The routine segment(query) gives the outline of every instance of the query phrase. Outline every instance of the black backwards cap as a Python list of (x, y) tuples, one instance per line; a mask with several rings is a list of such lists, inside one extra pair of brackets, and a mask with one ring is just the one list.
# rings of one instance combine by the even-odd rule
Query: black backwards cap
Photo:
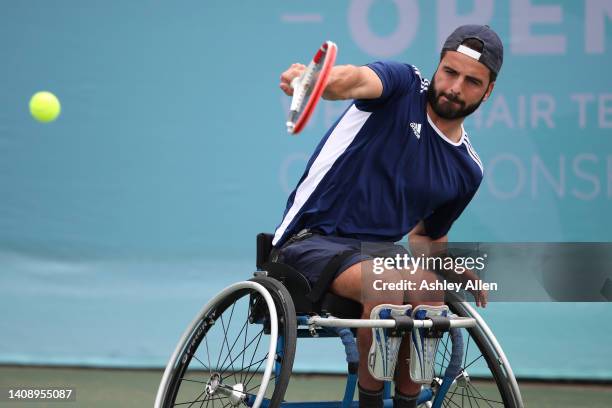
[[(450, 50), (460, 52), (480, 62), (490, 69), (493, 73), (498, 74), (503, 62), (503, 47), (500, 37), (487, 25), (464, 25), (457, 28), (446, 40), (443, 46), (442, 51)], [(479, 52), (461, 44), (466, 40), (473, 38), (479, 40), (483, 43), (483, 51)]]

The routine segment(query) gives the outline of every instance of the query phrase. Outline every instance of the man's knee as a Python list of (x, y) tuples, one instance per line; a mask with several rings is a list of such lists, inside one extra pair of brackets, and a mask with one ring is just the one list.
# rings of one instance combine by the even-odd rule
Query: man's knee
[(419, 268), (415, 273), (410, 275), (409, 279), (412, 283), (413, 290), (406, 291), (405, 301), (415, 307), (421, 304), (438, 305), (444, 303), (444, 291), (439, 288), (440, 277), (433, 272)]
[(400, 272), (396, 270), (389, 270), (384, 273), (379, 275), (373, 273), (373, 265), (372, 261), (363, 261), (349, 267), (338, 276), (332, 283), (330, 290), (337, 295), (349, 298), (360, 303), (364, 306), (364, 313), (369, 311), (375, 306), (382, 303), (397, 304), (402, 304), (404, 297), (404, 291), (398, 288), (397, 283), (401, 282), (402, 276)]
[(369, 306), (370, 308), (380, 304), (391, 304), (400, 305), (404, 303), (404, 294), (405, 290), (402, 285), (402, 275), (399, 270), (393, 269), (386, 270), (381, 274), (377, 274), (371, 269), (364, 271), (364, 276), (362, 280), (363, 287), (362, 294), (362, 304)]
[(339, 274), (332, 283), (330, 288), (331, 292), (337, 295), (348, 298), (355, 301), (360, 302), (361, 298), (362, 280), (362, 269), (366, 267), (364, 264), (368, 261), (363, 261), (351, 266)]

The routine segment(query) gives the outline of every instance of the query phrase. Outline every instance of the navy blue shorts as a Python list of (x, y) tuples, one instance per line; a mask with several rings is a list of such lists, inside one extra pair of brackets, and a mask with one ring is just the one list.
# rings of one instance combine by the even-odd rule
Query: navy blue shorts
[(314, 285), (321, 275), (327, 265), (334, 256), (345, 251), (354, 251), (354, 254), (344, 260), (336, 272), (334, 278), (353, 265), (366, 260), (370, 260), (378, 256), (394, 256), (394, 254), (401, 254), (408, 253), (404, 247), (391, 243), (365, 243), (357, 239), (334, 236), (325, 236), (316, 234), (304, 239), (290, 244), (282, 248), (279, 252), (279, 257), (278, 261), (289, 265), (301, 273)]

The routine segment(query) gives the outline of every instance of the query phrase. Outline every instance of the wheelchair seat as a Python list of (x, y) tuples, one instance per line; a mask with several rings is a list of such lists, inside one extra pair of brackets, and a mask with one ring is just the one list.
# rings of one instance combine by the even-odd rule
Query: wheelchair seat
[(361, 317), (362, 312), (362, 308), (361, 304), (350, 299), (336, 295), (328, 291), (322, 296), (321, 300), (315, 303), (308, 296), (312, 289), (311, 284), (304, 275), (289, 265), (277, 262), (270, 262), (269, 257), (272, 246), (273, 234), (261, 233), (257, 235), (257, 260), (256, 264), (258, 271), (267, 271), (267, 276), (279, 280), (288, 290), (295, 305), (296, 313), (301, 314), (315, 314), (324, 315), (328, 313), (338, 318), (356, 319)]

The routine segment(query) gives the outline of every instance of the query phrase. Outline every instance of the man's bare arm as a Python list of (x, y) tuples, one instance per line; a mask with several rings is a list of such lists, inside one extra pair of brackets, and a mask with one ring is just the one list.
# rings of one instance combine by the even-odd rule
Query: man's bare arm
[(353, 99), (374, 99), (380, 97), (383, 91), (383, 86), (382, 82), (376, 73), (371, 68), (364, 66), (342, 65), (333, 67), (330, 76), (329, 81), (323, 95), (324, 99), (332, 100)]
[[(328, 82), (323, 95), (324, 99), (332, 100), (353, 99), (374, 99), (382, 96), (383, 86), (382, 82), (376, 73), (371, 69), (365, 66), (339, 65), (332, 68)], [(293, 90), (290, 85), (292, 80), (302, 74), (306, 68), (304, 64), (292, 64), (281, 76), (280, 88), (288, 95), (293, 95)]]
[(431, 253), (432, 249), (436, 248), (436, 252), (442, 251), (446, 251), (446, 244), (448, 241), (448, 236), (446, 235), (434, 240), (426, 233), (424, 223), (425, 222), (421, 221), (408, 233), (408, 238), (411, 251), (415, 254), (423, 254), (426, 256), (435, 256), (436, 254)]

